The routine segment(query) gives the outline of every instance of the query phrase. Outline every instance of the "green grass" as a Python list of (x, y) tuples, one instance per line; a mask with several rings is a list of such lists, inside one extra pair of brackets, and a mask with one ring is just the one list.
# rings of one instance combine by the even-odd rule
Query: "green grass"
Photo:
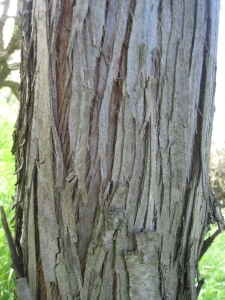
[[(16, 116), (16, 112), (17, 108), (14, 103), (8, 103), (0, 98), (0, 131), (1, 135), (0, 142), (0, 206), (4, 207), (7, 217), (8, 221), (12, 220), (13, 215), (13, 211), (11, 209), (13, 202), (11, 196), (15, 195), (15, 177), (13, 174), (15, 167), (14, 158), (11, 153), (12, 143), (12, 134), (15, 122)], [(13, 275), (13, 270), (10, 268), (11, 264), (11, 260), (7, 243), (4, 231), (0, 222), (0, 285), (0, 299), (3, 300), (13, 299), (13, 292), (14, 284), (12, 279)]]
[[(223, 231), (215, 240), (211, 246), (201, 259), (200, 264), (200, 269), (201, 277), (205, 277), (205, 282), (201, 290), (198, 300), (225, 300), (225, 257), (224, 253), (225, 237), (225, 232)], [(214, 226), (212, 230), (216, 229)]]

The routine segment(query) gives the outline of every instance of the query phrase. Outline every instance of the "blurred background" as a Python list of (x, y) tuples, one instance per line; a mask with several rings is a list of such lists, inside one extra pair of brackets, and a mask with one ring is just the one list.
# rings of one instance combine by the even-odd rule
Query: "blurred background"
[[(19, 106), (18, 93), (19, 83), (20, 47), (20, 43), (18, 27), (18, 20), (16, 16), (17, 6), (17, 0), (11, 0), (11, 2), (6, 0), (7, 1), (0, 1), (0, 206), (4, 207), (10, 227), (12, 227), (12, 223), (10, 221), (13, 216), (13, 212), (11, 209), (13, 201), (11, 196), (15, 195), (15, 176), (13, 175), (15, 168), (14, 158), (11, 153), (12, 145), (12, 136)], [(11, 262), (7, 243), (1, 221), (0, 224), (0, 299), (3, 300), (13, 299), (14, 297), (13, 291), (14, 287), (13, 280), (13, 269), (10, 268)]]
[[(8, 221), (12, 225), (10, 221), (13, 217), (13, 212), (11, 209), (13, 202), (12, 198), (15, 194), (15, 177), (13, 174), (15, 170), (14, 158), (11, 153), (12, 145), (12, 136), (19, 106), (18, 94), (19, 82), (20, 44), (20, 37), (18, 29), (17, 4), (17, 0), (0, 1), (0, 138), (0, 205), (5, 209)], [(222, 206), (225, 206), (225, 119), (225, 105), (224, 96), (225, 60), (225, 1), (221, 1), (221, 6), (219, 30), (218, 55), (217, 81), (215, 102), (216, 110), (214, 117), (212, 142), (211, 159), (210, 165), (211, 167), (210, 176), (212, 189)], [(224, 231), (216, 239), (201, 260), (200, 265), (200, 277), (206, 279), (198, 299), (203, 300), (213, 300), (225, 299), (225, 258), (224, 253), (225, 235)], [(0, 300), (14, 299), (13, 269), (10, 268), (11, 262), (7, 243), (1, 222), (0, 223), (0, 256), (1, 260), (0, 267)], [(207, 235), (212, 235), (216, 228), (215, 224)]]

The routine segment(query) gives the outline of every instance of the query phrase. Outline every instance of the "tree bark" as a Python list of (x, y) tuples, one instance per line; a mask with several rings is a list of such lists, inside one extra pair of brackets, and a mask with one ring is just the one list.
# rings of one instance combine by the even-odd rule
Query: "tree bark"
[(216, 208), (210, 203), (208, 174), (212, 123), (213, 119), (218, 28), (219, 0), (160, 0), (75, 0), (31, 1), (19, 0), (19, 12), (21, 16), (22, 50), (21, 79), (21, 105), (14, 137), (18, 180), (15, 200), (16, 218), (15, 242), (23, 267), (24, 279), (17, 279), (17, 290), (21, 292), (21, 281), (31, 299), (108, 299), (134, 300), (147, 299), (196, 299), (199, 288), (195, 283), (195, 279), (201, 283), (198, 271), (198, 264), (204, 244), (204, 237), (215, 214)]

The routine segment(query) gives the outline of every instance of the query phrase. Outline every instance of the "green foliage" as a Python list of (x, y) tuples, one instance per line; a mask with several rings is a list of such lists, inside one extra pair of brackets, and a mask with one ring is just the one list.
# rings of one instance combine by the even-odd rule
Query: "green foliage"
[[(205, 282), (201, 290), (198, 300), (225, 300), (225, 257), (223, 251), (224, 248), (225, 234), (224, 230), (215, 240), (211, 246), (203, 256), (200, 262), (200, 271), (201, 277), (205, 277)], [(215, 231), (216, 225), (210, 233), (211, 235), (214, 229)]]
[[(13, 174), (15, 167), (14, 158), (11, 153), (12, 143), (12, 134), (15, 121), (16, 113), (16, 107), (14, 103), (10, 102), (6, 104), (6, 102), (0, 99), (0, 130), (1, 134), (0, 145), (0, 187), (1, 185), (0, 194), (0, 206), (4, 207), (7, 217), (8, 221), (12, 220), (13, 215), (13, 211), (11, 209), (13, 202), (11, 196), (15, 194), (15, 177)], [(12, 278), (14, 273), (10, 267), (11, 263), (11, 260), (7, 243), (4, 231), (0, 221), (0, 255), (1, 259), (0, 270), (0, 300), (13, 299), (13, 290), (14, 286)]]
[[(1, 1), (0, 6), (2, 10), (2, 13), (0, 17), (0, 89), (5, 87), (9, 87), (16, 97), (19, 98), (18, 90), (19, 86), (19, 83), (11, 78), (14, 70), (19, 70), (20, 62), (13, 62), (14, 58), (14, 54), (20, 49), (20, 37), (18, 25), (16, 22), (18, 22), (18, 17), (8, 16), (8, 12), (10, 5), (10, 0)], [(10, 30), (9, 26), (7, 26), (7, 21), (9, 18), (14, 19), (14, 27), (9, 43), (5, 46), (4, 34), (4, 30)]]
[(225, 201), (224, 203), (225, 197), (225, 148), (222, 148), (222, 150), (214, 150), (214, 151), (211, 155), (211, 163), (210, 161), (211, 167), (210, 176), (211, 186), (214, 193), (216, 197), (221, 203), (224, 208), (225, 204)]
[[(223, 231), (215, 240), (207, 251), (202, 258), (200, 262), (200, 270), (201, 278), (204, 277), (205, 278), (205, 282), (202, 288), (198, 300), (220, 300), (225, 299), (225, 257), (223, 252), (225, 240), (225, 232)], [(213, 145), (212, 150), (210, 162), (210, 181), (212, 189), (216, 197), (220, 202), (223, 207), (225, 206), (225, 201), (224, 203), (225, 195), (225, 148), (221, 149), (222, 150), (215, 149), (215, 145)], [(216, 230), (216, 225), (214, 225), (212, 230), (208, 233), (211, 234)]]

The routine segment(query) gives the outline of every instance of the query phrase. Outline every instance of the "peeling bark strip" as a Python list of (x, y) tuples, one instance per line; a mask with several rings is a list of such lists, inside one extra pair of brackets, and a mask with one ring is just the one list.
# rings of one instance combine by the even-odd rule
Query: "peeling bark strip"
[[(215, 86), (216, 55), (218, 28), (219, 1), (201, 0), (170, 1), (164, 0), (75, 0), (33, 0), (29, 1), (19, 0), (19, 11), (21, 16), (22, 52), (21, 77), (21, 106), (16, 127), (14, 149), (16, 156), (18, 182), (15, 200), (16, 218), (15, 241), (11, 243), (24, 272), (18, 272), (17, 288), (18, 298), (23, 294), (22, 286), (26, 286), (25, 292), (31, 295), (32, 299), (102, 299), (134, 300), (145, 299), (196, 299), (203, 281), (197, 272), (198, 261), (205, 248), (204, 237), (209, 228), (210, 216), (215, 214), (216, 204), (209, 201), (208, 167), (214, 106), (213, 102)], [(196, 276), (200, 286), (195, 286)]]

